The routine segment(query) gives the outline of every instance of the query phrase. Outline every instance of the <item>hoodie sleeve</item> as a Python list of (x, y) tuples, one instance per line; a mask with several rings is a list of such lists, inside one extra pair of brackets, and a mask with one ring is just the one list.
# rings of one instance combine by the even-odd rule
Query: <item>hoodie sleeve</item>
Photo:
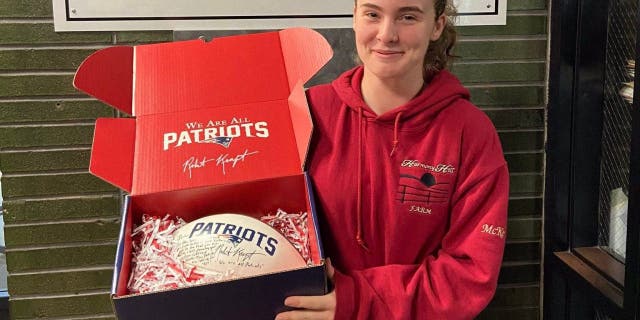
[(462, 137), (461, 168), (452, 199), (449, 228), (442, 241), (440, 249), (434, 254), (425, 256), (421, 264), (405, 265), (388, 265), (345, 273), (337, 271), (334, 277), (337, 301), (336, 320), (359, 319), (473, 319), (485, 308), (495, 293), (506, 237), (506, 231), (509, 175), (497, 135), (489, 122), (491, 130), (481, 129), (486, 135), (469, 134)]

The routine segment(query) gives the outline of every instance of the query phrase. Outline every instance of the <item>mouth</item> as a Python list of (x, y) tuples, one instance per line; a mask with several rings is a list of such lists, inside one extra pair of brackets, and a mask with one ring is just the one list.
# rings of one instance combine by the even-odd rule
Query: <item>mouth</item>
[(403, 54), (403, 51), (393, 50), (375, 49), (373, 49), (372, 52), (378, 55), (385, 57), (390, 57), (399, 55)]

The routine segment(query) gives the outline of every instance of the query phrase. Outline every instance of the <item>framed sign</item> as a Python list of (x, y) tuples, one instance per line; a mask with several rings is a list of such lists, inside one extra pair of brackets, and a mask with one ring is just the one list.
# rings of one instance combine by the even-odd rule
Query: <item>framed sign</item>
[[(55, 31), (113, 31), (136, 30), (226, 30), (277, 29), (296, 26), (303, 26), (313, 28), (350, 28), (352, 23), (353, 1), (349, 0), (302, 1), (294, 0), (252, 0), (230, 1), (195, 0), (112, 0), (108, 1), (98, 0), (53, 0)], [(507, 0), (454, 0), (458, 7), (459, 15), (458, 25), (506, 25), (506, 12)]]
[(453, 0), (459, 12), (459, 20), (457, 21), (457, 25), (506, 25), (507, 0)]

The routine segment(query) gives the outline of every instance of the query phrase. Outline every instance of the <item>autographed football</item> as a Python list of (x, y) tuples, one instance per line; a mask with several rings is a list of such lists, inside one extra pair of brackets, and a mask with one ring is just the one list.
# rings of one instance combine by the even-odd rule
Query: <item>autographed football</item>
[(225, 274), (235, 277), (240, 277), (271, 273), (294, 269), (306, 266), (304, 259), (291, 243), (275, 229), (259, 220), (254, 218), (239, 214), (224, 213), (207, 216), (193, 221), (179, 228), (174, 235), (174, 252), (177, 258), (189, 267), (195, 267), (203, 272)]

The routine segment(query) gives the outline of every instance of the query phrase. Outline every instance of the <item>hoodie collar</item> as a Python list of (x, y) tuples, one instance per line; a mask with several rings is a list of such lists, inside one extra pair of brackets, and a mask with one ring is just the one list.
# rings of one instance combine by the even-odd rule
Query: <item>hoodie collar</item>
[[(358, 66), (344, 73), (331, 84), (344, 104), (358, 114), (361, 110), (364, 118), (377, 120), (377, 122), (388, 123), (393, 125), (398, 119), (403, 128), (422, 127), (433, 119), (437, 114), (454, 100), (459, 99), (469, 99), (469, 93), (467, 89), (462, 86), (458, 79), (449, 72), (445, 70), (439, 72), (428, 82), (417, 96), (408, 102), (393, 109), (381, 115), (377, 115), (364, 101), (361, 90), (361, 83), (364, 73), (364, 66)], [(399, 113), (401, 114), (400, 118), (397, 118)]]

